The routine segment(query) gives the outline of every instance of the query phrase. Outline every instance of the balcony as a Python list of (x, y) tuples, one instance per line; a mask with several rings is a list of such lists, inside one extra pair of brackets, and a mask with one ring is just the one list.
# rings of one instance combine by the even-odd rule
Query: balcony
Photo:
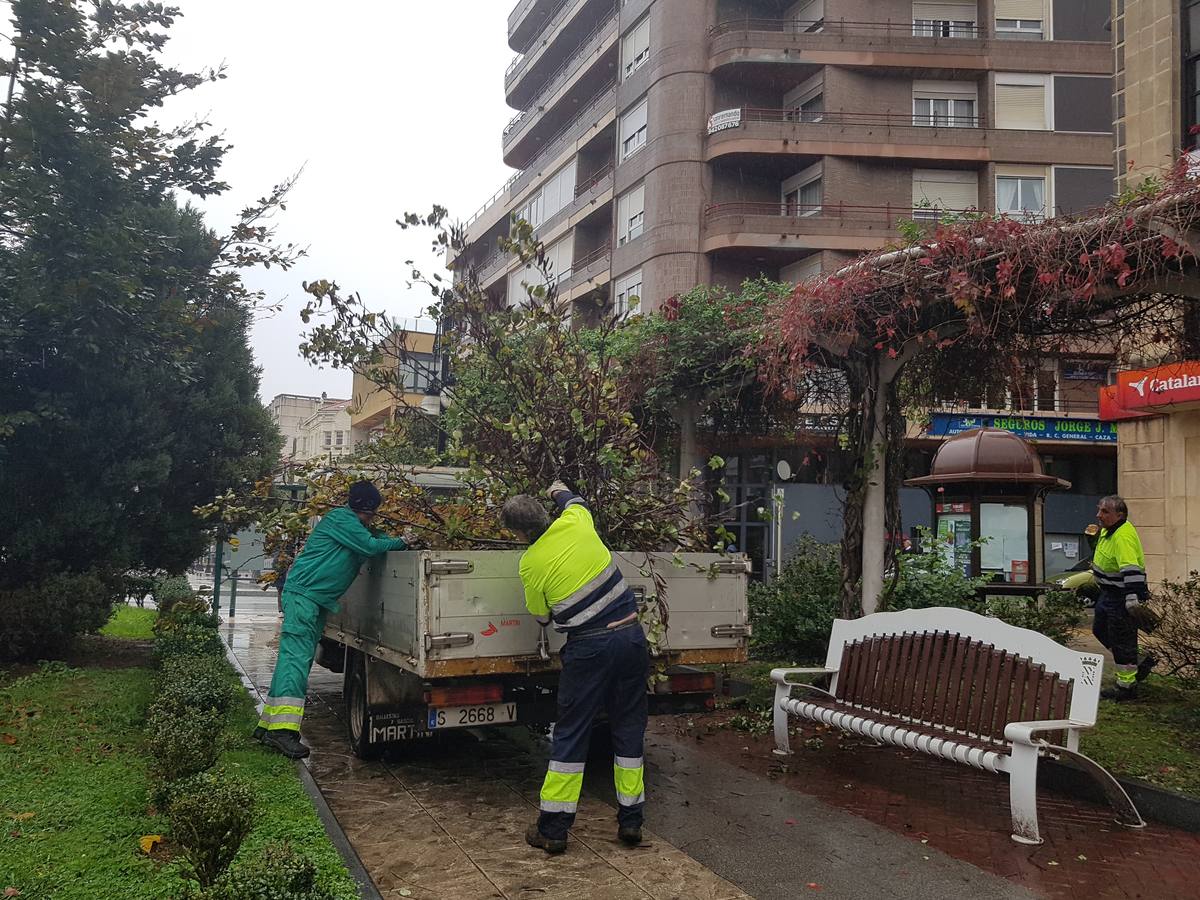
[(585, 293), (577, 291), (581, 286), (586, 285), (593, 287), (592, 283), (604, 276), (608, 275), (611, 267), (612, 248), (611, 243), (606, 243), (593, 251), (574, 260), (570, 273), (566, 275), (565, 282), (562, 286), (562, 292), (575, 300), (575, 293)]
[(1111, 48), (1102, 42), (1016, 41), (996, 39), (977, 26), (958, 26), (937, 33), (911, 22), (856, 22), (836, 19), (815, 23), (779, 19), (744, 18), (720, 23), (709, 29), (710, 69), (714, 72), (725, 67), (752, 64), (866, 67), (917, 70), (947, 70), (1089, 74), (1111, 74)]
[(617, 18), (615, 14), (602, 23), (587, 37), (574, 56), (568, 58), (548, 82), (528, 109), (517, 113), (503, 129), (502, 144), (505, 160), (515, 167), (523, 167), (530, 156), (537, 153), (547, 132), (560, 130), (565, 120), (574, 120), (574, 111), (589, 104), (595, 93), (594, 85), (598, 83), (614, 85), (617, 62)]
[(524, 170), (513, 180), (512, 190), (517, 193), (540, 171), (541, 167), (563, 149), (572, 135), (578, 135), (586, 127), (585, 123), (598, 124), (607, 112), (615, 112), (616, 94), (616, 79), (609, 79), (599, 92), (577, 104), (578, 112), (569, 118), (557, 131), (544, 138), (539, 133), (548, 129), (538, 128), (536, 134), (526, 131), (521, 135), (525, 139), (511, 150), (506, 150), (505, 158), (511, 166), (517, 164), (510, 160), (528, 158), (520, 167)]
[(546, 25), (568, 2), (568, 0), (519, 0), (508, 17), (509, 46), (520, 54), (526, 52)]
[(736, 201), (711, 205), (705, 209), (704, 252), (744, 248), (783, 249), (801, 249), (805, 248), (862, 252), (880, 249), (895, 241), (897, 221), (914, 218), (912, 206), (865, 206), (834, 203), (807, 205), (774, 201)]
[(504, 74), (507, 104), (518, 109), (528, 109), (538, 97), (544, 96), (553, 89), (552, 83), (576, 63), (594, 43), (597, 37), (611, 26), (615, 35), (618, 9), (614, 6), (603, 7), (598, 11), (588, 9), (591, 0), (573, 0), (558, 11), (543, 33), (543, 39), (527, 53), (515, 57)]
[(1039, 164), (1066, 162), (1078, 165), (1107, 166), (1111, 160), (1112, 137), (1110, 133), (1086, 134), (1048, 131), (987, 128), (979, 117), (924, 117), (911, 114), (834, 111), (801, 113), (794, 109), (744, 107), (740, 111), (740, 124), (720, 130), (708, 137), (707, 156), (708, 161), (733, 154), (748, 153), (848, 156), (976, 163), (998, 162)]

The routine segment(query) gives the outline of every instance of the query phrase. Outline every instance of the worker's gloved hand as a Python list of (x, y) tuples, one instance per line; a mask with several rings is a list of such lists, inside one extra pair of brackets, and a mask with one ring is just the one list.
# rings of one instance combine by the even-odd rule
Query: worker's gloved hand
[(1156, 629), (1160, 621), (1160, 617), (1155, 613), (1134, 594), (1128, 594), (1125, 599), (1126, 611), (1138, 629), (1149, 633)]
[(569, 487), (557, 478), (550, 486), (548, 492), (552, 498), (558, 491), (572, 493)]
[(552, 620), (550, 617), (546, 617), (534, 616), (536, 622), (542, 627), (546, 627), (550, 625)]

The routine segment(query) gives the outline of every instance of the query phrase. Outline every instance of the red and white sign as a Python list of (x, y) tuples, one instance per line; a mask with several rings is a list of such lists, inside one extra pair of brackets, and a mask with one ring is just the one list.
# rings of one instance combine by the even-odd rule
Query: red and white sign
[(1200, 361), (1186, 361), (1149, 369), (1119, 372), (1117, 385), (1100, 388), (1100, 418), (1104, 421), (1138, 418), (1187, 407), (1200, 407)]

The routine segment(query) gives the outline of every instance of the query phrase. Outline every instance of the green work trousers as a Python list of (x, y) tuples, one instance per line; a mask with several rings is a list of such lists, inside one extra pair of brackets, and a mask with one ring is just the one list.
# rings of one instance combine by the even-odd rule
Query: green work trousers
[(305, 597), (284, 590), (282, 597), (284, 617), (279, 640), (279, 650), (269, 693), (265, 700), (259, 726), (268, 730), (300, 730), (309, 675), (328, 611)]

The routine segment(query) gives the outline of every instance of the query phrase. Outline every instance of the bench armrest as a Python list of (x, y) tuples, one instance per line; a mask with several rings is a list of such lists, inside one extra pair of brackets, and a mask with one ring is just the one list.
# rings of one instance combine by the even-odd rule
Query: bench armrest
[(774, 669), (770, 672), (772, 681), (778, 684), (783, 685), (799, 686), (802, 683), (790, 682), (786, 679), (789, 675), (816, 674), (834, 674), (837, 670), (830, 670), (823, 667), (815, 668), (786, 668)]
[(1033, 737), (1038, 732), (1065, 730), (1069, 731), (1092, 727), (1090, 724), (1064, 719), (1008, 723), (1005, 728), (1004, 735), (1007, 740), (1019, 743), (1031, 745), (1035, 743)]

